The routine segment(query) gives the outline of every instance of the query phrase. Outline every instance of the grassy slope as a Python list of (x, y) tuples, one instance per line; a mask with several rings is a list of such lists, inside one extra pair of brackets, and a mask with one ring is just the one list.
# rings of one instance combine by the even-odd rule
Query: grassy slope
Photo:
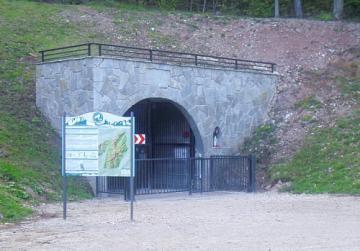
[[(316, 127), (316, 121), (314, 121), (314, 128), (310, 136), (306, 138), (304, 146), (296, 153), (292, 160), (275, 166), (270, 170), (270, 176), (273, 181), (290, 181), (290, 186), (283, 188), (298, 193), (327, 193), (339, 193), (360, 194), (360, 111), (359, 107), (360, 101), (360, 49), (353, 49), (352, 53), (354, 56), (351, 60), (345, 59), (329, 66), (327, 70), (319, 74), (318, 79), (322, 78), (338, 88), (342, 98), (343, 99), (353, 104), (353, 113), (349, 116), (338, 119), (334, 126), (320, 129)], [(316, 109), (320, 107), (320, 103), (311, 98), (296, 104), (297, 108), (301, 107), (304, 109)]]
[[(43, 4), (23, 1), (14, 1), (0, 0), (0, 113), (0, 215), (3, 221), (12, 221), (17, 220), (31, 213), (31, 206), (41, 201), (59, 199), (61, 189), (59, 172), (60, 168), (59, 141), (55, 133), (50, 126), (35, 107), (35, 68), (34, 64), (37, 60), (37, 50), (86, 40), (95, 34), (85, 34), (61, 20), (56, 18), (57, 14), (64, 8), (72, 8), (56, 5)], [(69, 190), (71, 198), (85, 198), (90, 196), (87, 186), (80, 180), (71, 180)]]
[(304, 145), (296, 154), (292, 160), (287, 163), (276, 166), (271, 169), (271, 178), (274, 180), (291, 181), (291, 185), (286, 189), (299, 193), (322, 193), (326, 192), (333, 193), (341, 193), (360, 194), (360, 112), (355, 112), (352, 116), (345, 118), (339, 119), (334, 127), (314, 130), (313, 135), (307, 138)]

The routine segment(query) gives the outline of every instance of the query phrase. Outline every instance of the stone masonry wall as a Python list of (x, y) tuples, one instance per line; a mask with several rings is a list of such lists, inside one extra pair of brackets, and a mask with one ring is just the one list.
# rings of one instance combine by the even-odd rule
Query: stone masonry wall
[[(196, 153), (205, 156), (216, 154), (233, 154), (238, 152), (239, 145), (252, 129), (266, 120), (268, 111), (276, 88), (277, 78), (276, 74), (267, 74), (247, 71), (203, 68), (192, 66), (183, 66), (119, 59), (92, 57), (80, 59), (74, 59), (47, 63), (37, 64), (37, 105), (56, 129), (60, 130), (60, 119), (62, 112), (66, 111), (69, 116), (77, 115), (92, 111), (100, 111), (123, 115), (131, 106), (144, 99), (151, 98), (160, 98), (169, 100), (178, 106), (188, 120), (194, 132), (196, 140)], [(215, 126), (220, 126), (221, 134), (219, 141), (220, 148), (212, 148), (212, 136)]]

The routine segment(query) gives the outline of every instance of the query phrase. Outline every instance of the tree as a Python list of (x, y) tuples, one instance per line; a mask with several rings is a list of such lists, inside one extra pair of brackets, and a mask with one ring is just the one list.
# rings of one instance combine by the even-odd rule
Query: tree
[(301, 0), (294, 0), (294, 8), (296, 17), (301, 18), (303, 17), (302, 4)]
[(203, 7), (202, 12), (204, 13), (206, 10), (207, 0), (204, 0), (203, 3)]
[(278, 18), (280, 16), (279, 5), (279, 0), (275, 0), (275, 18)]
[(341, 19), (343, 14), (344, 1), (342, 0), (334, 0), (333, 3), (333, 14), (336, 19)]

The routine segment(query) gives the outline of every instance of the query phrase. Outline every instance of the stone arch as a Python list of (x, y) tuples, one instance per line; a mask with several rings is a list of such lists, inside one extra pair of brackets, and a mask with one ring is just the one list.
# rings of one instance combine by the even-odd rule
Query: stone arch
[(123, 115), (133, 107), (137, 104), (138, 104), (145, 101), (156, 102), (165, 102), (170, 104), (177, 108), (180, 112), (185, 118), (191, 129), (195, 139), (195, 156), (204, 156), (205, 151), (204, 150), (204, 145), (202, 137), (199, 129), (193, 117), (184, 106), (173, 100), (161, 97), (146, 97), (148, 98), (143, 98), (133, 99), (131, 103), (130, 102), (123, 107), (122, 111), (121, 111)]

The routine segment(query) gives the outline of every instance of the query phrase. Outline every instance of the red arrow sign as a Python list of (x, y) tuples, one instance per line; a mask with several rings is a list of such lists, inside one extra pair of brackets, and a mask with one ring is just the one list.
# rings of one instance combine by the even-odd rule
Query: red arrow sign
[(134, 142), (135, 140), (135, 144), (145, 144), (146, 140), (145, 139), (145, 134), (135, 134), (134, 137), (135, 135)]

